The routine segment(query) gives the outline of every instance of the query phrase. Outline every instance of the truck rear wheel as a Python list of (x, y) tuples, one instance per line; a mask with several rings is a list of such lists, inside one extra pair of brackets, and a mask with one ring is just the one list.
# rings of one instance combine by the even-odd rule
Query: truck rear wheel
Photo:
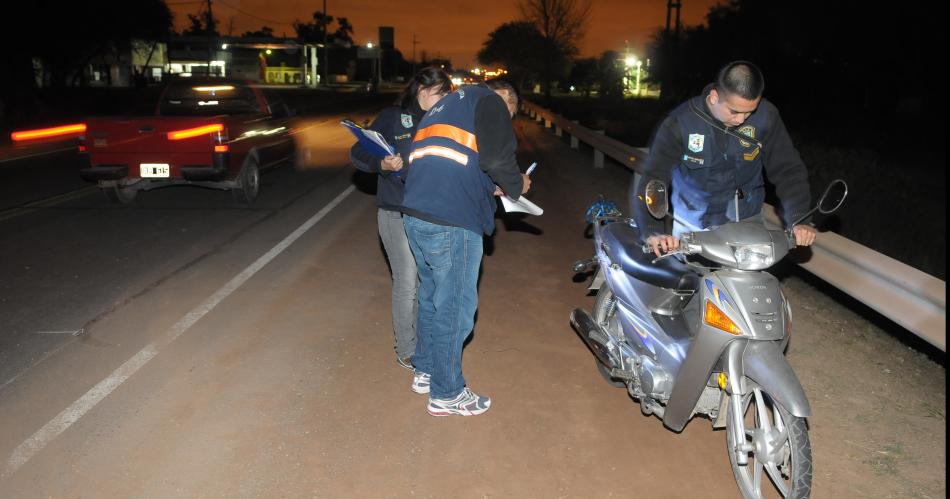
[(260, 183), (260, 171), (257, 156), (249, 155), (238, 177), (238, 186), (233, 188), (231, 192), (235, 200), (243, 204), (252, 204), (256, 199), (259, 193)]

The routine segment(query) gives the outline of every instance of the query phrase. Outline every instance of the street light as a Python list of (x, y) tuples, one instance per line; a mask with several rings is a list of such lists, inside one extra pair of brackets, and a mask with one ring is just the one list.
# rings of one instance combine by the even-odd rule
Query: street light
[(638, 95), (640, 95), (640, 85), (641, 75), (642, 61), (636, 57), (632, 55), (628, 55), (624, 60), (625, 66), (629, 68), (636, 67), (636, 80), (634, 92)]
[(636, 62), (637, 73), (636, 74), (636, 86), (635, 90), (637, 95), (639, 96), (640, 94), (640, 87), (641, 73), (642, 61), (638, 60)]
[(372, 42), (368, 42), (366, 45), (366, 46), (368, 49), (372, 49), (373, 48), (373, 44)]

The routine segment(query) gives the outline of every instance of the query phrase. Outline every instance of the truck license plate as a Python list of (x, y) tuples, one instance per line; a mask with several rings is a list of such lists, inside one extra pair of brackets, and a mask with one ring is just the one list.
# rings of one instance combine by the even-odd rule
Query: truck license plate
[(170, 176), (169, 171), (169, 164), (145, 163), (140, 164), (140, 177), (145, 178), (166, 178)]

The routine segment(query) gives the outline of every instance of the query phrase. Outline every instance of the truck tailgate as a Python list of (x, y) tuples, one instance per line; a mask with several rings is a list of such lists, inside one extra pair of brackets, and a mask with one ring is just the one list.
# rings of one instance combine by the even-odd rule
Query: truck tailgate
[[(154, 156), (173, 153), (211, 153), (214, 137), (214, 125), (224, 125), (223, 117), (188, 117), (150, 116), (148, 117), (128, 117), (92, 118), (88, 119), (85, 143), (88, 151), (95, 161), (96, 156), (113, 154)], [(180, 132), (175, 139), (169, 138), (169, 133)]]

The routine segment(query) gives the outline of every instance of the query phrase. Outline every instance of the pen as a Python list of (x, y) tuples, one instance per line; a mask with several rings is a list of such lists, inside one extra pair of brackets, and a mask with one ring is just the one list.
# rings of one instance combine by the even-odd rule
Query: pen
[(537, 163), (535, 162), (531, 164), (525, 173), (525, 174), (530, 176), (537, 166)]

